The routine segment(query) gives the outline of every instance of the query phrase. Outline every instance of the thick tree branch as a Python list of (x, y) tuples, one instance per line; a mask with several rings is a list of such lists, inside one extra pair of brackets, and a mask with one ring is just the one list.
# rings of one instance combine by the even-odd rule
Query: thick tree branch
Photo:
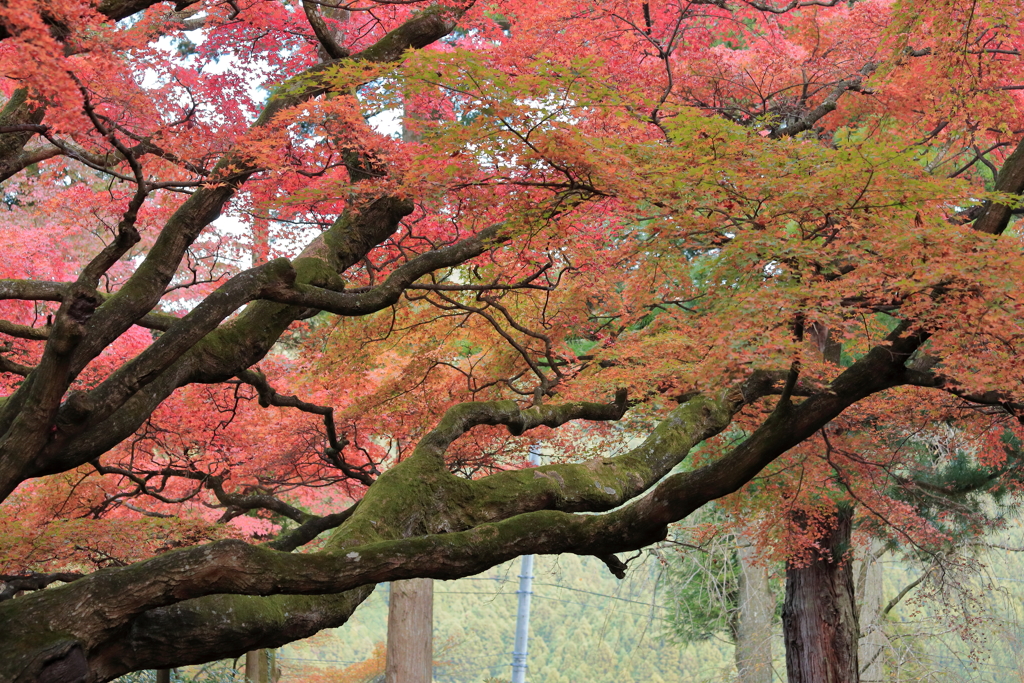
[[(907, 384), (926, 388), (937, 389), (977, 405), (998, 407), (1019, 419), (1024, 418), (1024, 403), (1008, 392), (992, 390), (984, 392), (973, 392), (965, 390), (962, 385), (954, 379), (943, 374), (930, 369), (926, 370), (913, 369), (908, 375)], [(939, 361), (933, 357), (928, 357), (933, 364)]]
[[(139, 319), (154, 308), (174, 275), (187, 249), (207, 225), (219, 216), (222, 207), (258, 168), (240, 152), (225, 157), (214, 167), (209, 184), (198, 190), (171, 216), (143, 261), (125, 284), (99, 310), (90, 325), (89, 336), (78, 348), (73, 368), (75, 374)], [(385, 62), (399, 60), (406, 50), (425, 46), (451, 33), (463, 11), (439, 7), (421, 12), (381, 38), (377, 43), (347, 59), (354, 61)], [(276, 88), (254, 124), (255, 129), (269, 125), (277, 114), (287, 108), (325, 93), (332, 87), (331, 79), (326, 76), (332, 63), (314, 66), (286, 80)], [(390, 206), (380, 206), (381, 211), (389, 212)]]
[(295, 274), (287, 260), (279, 259), (237, 274), (208, 296), (135, 358), (124, 364), (94, 390), (73, 394), (65, 411), (74, 410), (79, 420), (103, 420), (124, 404), (125, 400), (153, 381), (200, 340), (216, 328), (223, 320), (275, 280), (295, 278)]
[[(42, 622), (44, 613), (55, 632), (88, 634), (92, 642), (101, 642), (137, 614), (217, 593), (257, 595), (341, 592), (379, 581), (416, 577), (453, 578), (479, 572), (497, 563), (525, 553), (570, 552), (602, 556), (640, 548), (664, 536), (665, 526), (711, 500), (736, 490), (770, 462), (862, 397), (901, 383), (905, 361), (924, 339), (919, 335), (901, 336), (897, 331), (886, 344), (875, 348), (832, 382), (829, 391), (780, 408), (738, 448), (724, 458), (692, 472), (669, 476), (646, 496), (614, 511), (595, 515), (579, 515), (553, 510), (537, 510), (465, 529), (408, 538), (392, 538), (396, 534), (416, 533), (417, 528), (400, 525), (412, 506), (434, 508), (436, 498), (398, 498), (388, 491), (396, 486), (405, 491), (411, 480), (444, 489), (455, 477), (431, 480), (423, 466), (434, 458), (414, 455), (381, 477), (324, 552), (295, 556), (234, 541), (222, 541), (205, 546), (168, 553), (132, 566), (101, 571), (69, 585), (23, 597), (21, 613)], [(427, 438), (425, 448), (441, 447), (473, 424), (519, 422), (523, 418), (510, 412), (506, 419), (455, 410), (439, 431)], [(427, 525), (440, 530), (459, 521), (456, 510), (444, 505), (432, 513), (441, 516)], [(123, 617), (111, 620), (109, 612), (100, 619), (88, 605), (112, 603), (120, 606)], [(557, 422), (565, 416), (539, 411), (525, 421), (540, 424), (547, 419)], [(81, 605), (57, 617), (50, 615), (50, 604)], [(553, 466), (546, 471), (551, 477), (568, 470), (566, 466)], [(457, 496), (456, 508), (464, 509), (465, 500)], [(13, 640), (6, 651), (19, 651)], [(679, 444), (688, 449), (692, 444), (687, 439)], [(666, 430), (658, 438), (671, 439)], [(605, 467), (599, 460), (593, 468)]]
[(10, 359), (3, 355), (0, 355), (0, 372), (4, 372), (19, 375), (23, 377), (29, 376), (35, 369), (36, 367), (20, 364)]
[[(155, 343), (93, 390), (72, 395), (62, 410), (62, 430), (48, 447), (46, 455), (33, 463), (32, 476), (66, 469), (93, 459), (133, 432), (155, 406), (180, 385), (195, 381), (218, 382), (234, 377), (263, 357), (290, 323), (310, 309), (265, 301), (253, 303), (233, 322), (216, 327), (228, 314), (256, 296), (275, 296), (305, 281), (342, 286), (334, 268), (327, 268), (321, 259), (303, 256), (290, 263), (281, 259), (250, 270), (229, 280), (185, 317), (161, 328), (168, 330)], [(504, 239), (498, 225), (443, 249), (417, 257), (401, 267), (379, 287), (356, 294), (345, 300), (349, 314), (362, 314), (385, 307), (400, 295), (403, 286), (433, 268), (452, 266), (481, 253)], [(398, 219), (410, 210), (409, 204), (386, 199), (373, 202), (366, 213), (344, 214), (328, 232), (318, 250), (332, 249), (332, 260), (343, 270), (359, 260), (370, 248), (396, 230)]]
[[(864, 79), (871, 75), (877, 68), (877, 63), (869, 62), (856, 74), (835, 84), (822, 102), (795, 121), (785, 122), (771, 130), (770, 137), (777, 138), (792, 136), (811, 129), (823, 118), (837, 108), (839, 99), (847, 92), (861, 90)], [(789, 9), (793, 8), (797, 3), (790, 3)]]
[(402, 294), (420, 277), (440, 269), (458, 265), (507, 241), (510, 237), (499, 224), (485, 229), (476, 235), (464, 239), (452, 245), (431, 251), (414, 258), (398, 268), (380, 285), (361, 291), (335, 291), (321, 287), (300, 284), (263, 291), (263, 297), (269, 300), (349, 316), (364, 315), (381, 310), (398, 302)]
[[(54, 301), (58, 302), (62, 301), (69, 287), (73, 283), (6, 279), (0, 281), (0, 300)], [(181, 319), (176, 316), (156, 311), (149, 311), (134, 323), (140, 326), (151, 329), (166, 330)], [(101, 292), (94, 292), (101, 300), (105, 300), (112, 295)]]
[(0, 157), (0, 182), (4, 181), (30, 166), (54, 157), (59, 155), (62, 152), (57, 147), (47, 146), (36, 148), (22, 152), (14, 157)]
[[(165, 0), (103, 0), (96, 8), (99, 13), (114, 21), (119, 21), (142, 11), (151, 6), (159, 4)], [(55, 19), (44, 12), (42, 17), (44, 22), (52, 27), (57, 38), (64, 38), (68, 29)], [(201, 0), (176, 0), (175, 10), (179, 12), (192, 5), (196, 4)], [(13, 35), (9, 26), (0, 24), (0, 41), (9, 38)]]
[[(262, 598), (242, 598), (238, 596), (213, 596), (145, 612), (125, 628), (123, 637), (109, 641), (91, 657), (90, 665), (104, 681), (126, 671), (200, 664), (219, 659), (238, 657), (251, 650), (279, 647), (296, 640), (312, 636), (322, 630), (341, 626), (347, 622), (355, 610), (374, 590), (373, 584), (335, 595), (313, 596), (278, 596)], [(210, 614), (217, 614), (217, 629), (211, 629)]]
[(2, 279), (0, 283), (0, 299), (31, 300), (62, 301), (67, 287), (69, 283), (58, 283), (45, 281)]
[(41, 361), (22, 385), (0, 408), (0, 424), (8, 427), (0, 438), (0, 499), (5, 498), (16, 485), (17, 471), (24, 466), (24, 456), (39, 453), (51, 435), (51, 429), (68, 383), (73, 354), (84, 334), (86, 326), (100, 300), (87, 288), (71, 287), (58, 311), (46, 343)]
[[(24, 152), (25, 146), (37, 132), (45, 113), (45, 108), (38, 104), (30, 103), (27, 88), (17, 88), (0, 112), (0, 148), (0, 183), (29, 165), (48, 157), (39, 158), (39, 153)], [(0, 33), (4, 29), (0, 25)]]
[[(276, 283), (291, 279), (325, 283), (339, 281), (336, 270), (346, 270), (397, 229), (398, 221), (413, 209), (408, 201), (385, 197), (345, 212), (325, 235), (336, 267), (329, 267), (320, 259), (301, 257), (290, 263), (282, 258), (232, 278), (188, 315), (196, 315), (189, 324), (180, 319), (153, 345), (112, 376), (93, 391), (72, 394), (62, 411), (61, 430), (25, 472), (29, 476), (63, 470), (93, 459), (129, 436), (158, 404), (179, 387), (192, 382), (223, 382), (259, 361), (293, 321), (308, 314), (310, 310), (264, 301), (251, 303), (239, 317), (210, 331), (213, 326), (238, 306)], [(107, 421), (96, 422), (96, 415), (109, 416)]]
[(35, 327), (13, 323), (12, 322), (0, 319), (0, 333), (17, 338), (32, 340), (46, 340), (49, 336), (49, 326), (43, 327)]
[[(717, 434), (728, 425), (739, 410), (765, 396), (780, 394), (789, 372), (757, 370), (744, 382), (722, 390), (717, 397), (694, 394), (680, 398), (681, 405), (665, 418), (639, 446), (620, 456), (599, 459), (583, 464), (565, 464), (496, 473), (471, 484), (477, 507), (486, 511), (481, 517), (466, 517), (476, 523), (542, 509), (570, 512), (596, 512), (610, 510), (629, 501), (652, 487), (684, 459), (692, 447)], [(798, 381), (793, 393), (796, 397), (829, 392), (831, 386)], [(506, 491), (516, 491), (514, 496), (507, 495)]]
[[(193, 319), (199, 327), (172, 322), (161, 340), (108, 380), (93, 392), (73, 394), (62, 408), (56, 435), (43, 420), (22, 421), (16, 434), (10, 432), (11, 421), (30, 400), (36, 377), (29, 377), (0, 410), (0, 428), (8, 428), (8, 438), (0, 443), (0, 499), (5, 498), (21, 479), (66, 469), (93, 459), (133, 431), (157, 405), (177, 387), (190, 382), (218, 382), (230, 378), (260, 360), (291, 322), (309, 314), (309, 309), (268, 302), (252, 303), (240, 317), (210, 333), (210, 322), (224, 320), (225, 299), (214, 296), (199, 307), (205, 310)], [(35, 375), (59, 362), (61, 370), (43, 383), (48, 391), (62, 393), (86, 365), (134, 323), (150, 317), (187, 248), (256, 167), (243, 158), (231, 154), (220, 161), (211, 177), (223, 180), (197, 190), (170, 218), (141, 264), (125, 284), (90, 315), (68, 350), (70, 357), (48, 359), (52, 335)], [(315, 246), (330, 267), (313, 258), (297, 259), (295, 280), (322, 284), (337, 282), (337, 273), (349, 268), (395, 231), (399, 220), (413, 210), (409, 200), (385, 197), (349, 208)], [(423, 46), (449, 33), (463, 10), (436, 8), (417, 14), (364, 51), (352, 56), (352, 60), (381, 61), (399, 59), (406, 49)], [(289, 79), (273, 94), (255, 126), (267, 125), (280, 110), (329, 90), (330, 82), (319, 78), (326, 65), (321, 65)], [(97, 415), (111, 418), (115, 428), (93, 421)], [(232, 297), (245, 288), (235, 282)], [(53, 417), (48, 407), (37, 415)], [(248, 300), (239, 295), (238, 306)]]
[[(996, 177), (994, 191), (1003, 192), (1018, 195), (1024, 194), (1024, 139), (1022, 139), (1014, 150), (1005, 160)], [(1003, 204), (989, 203), (983, 207), (982, 211), (973, 224), (973, 228), (980, 232), (995, 235), (1001, 234), (1008, 226), (1012, 213), (1012, 207)]]
[(505, 425), (513, 436), (518, 436), (529, 430), (540, 426), (557, 427), (574, 420), (609, 421), (621, 419), (627, 408), (625, 389), (616, 393), (614, 403), (579, 402), (543, 405), (536, 405), (527, 409), (520, 409), (514, 401), (475, 402), (461, 403), (449, 409), (436, 427), (421, 439), (414, 453), (439, 458), (456, 439), (473, 427), (481, 425)]
[(307, 0), (303, 0), (302, 5), (305, 14), (323, 50), (330, 59), (339, 59), (349, 56), (349, 51), (337, 43), (331, 30), (320, 12), (318, 3)]
[(33, 591), (40, 590), (58, 582), (69, 583), (83, 577), (84, 574), (77, 572), (59, 572), (55, 573), (33, 573), (10, 575), (0, 575), (0, 581), (4, 586), (0, 593), (0, 601), (11, 599), (18, 593), (22, 591)]
[[(798, 9), (810, 7), (832, 7), (839, 4), (840, 0), (790, 0), (784, 4), (777, 4), (755, 0), (741, 0), (741, 2), (759, 11), (775, 14), (783, 14)], [(715, 2), (711, 2), (708, 4), (715, 4)]]

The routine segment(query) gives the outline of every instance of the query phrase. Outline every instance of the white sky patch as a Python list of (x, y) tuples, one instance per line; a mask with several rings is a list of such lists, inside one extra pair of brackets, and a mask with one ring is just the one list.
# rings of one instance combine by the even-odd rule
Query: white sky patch
[(404, 113), (402, 109), (389, 109), (378, 113), (368, 118), (367, 123), (378, 133), (394, 138), (399, 138), (402, 134)]

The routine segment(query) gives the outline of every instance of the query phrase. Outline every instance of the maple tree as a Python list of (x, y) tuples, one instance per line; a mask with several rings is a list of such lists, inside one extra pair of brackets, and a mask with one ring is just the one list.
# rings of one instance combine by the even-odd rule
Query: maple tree
[[(0, 489), (5, 596), (66, 582), (0, 602), (3, 680), (108, 680), (127, 671), (196, 663), (290, 642), (344, 622), (377, 582), (415, 577), (458, 578), (525, 553), (592, 553), (621, 574), (619, 554), (662, 539), (668, 524), (764, 475), (758, 495), (785, 494), (797, 473), (827, 501), (829, 490), (851, 490), (916, 535), (938, 537), (944, 532), (883, 485), (912, 465), (867, 425), (954, 422), (980, 462), (998, 468), (1005, 433), (1019, 434), (1020, 235), (1010, 227), (1024, 183), (1024, 118), (1019, 7), (1010, 0), (963, 2), (696, 0), (689, 2), (369, 2), (7, 0), (0, 7), (0, 59), (7, 102), (0, 114), (0, 149), (9, 258), (2, 264)], [(564, 446), (568, 461), (522, 470), (526, 445), (540, 439)], [(844, 449), (811, 458), (846, 422)], [(401, 137), (370, 125), (402, 111)], [(793, 547), (812, 548), (820, 526), (809, 525)], [(821, 352), (839, 340), (845, 356), (836, 363)], [(622, 444), (639, 429), (650, 435), (635, 449)]]

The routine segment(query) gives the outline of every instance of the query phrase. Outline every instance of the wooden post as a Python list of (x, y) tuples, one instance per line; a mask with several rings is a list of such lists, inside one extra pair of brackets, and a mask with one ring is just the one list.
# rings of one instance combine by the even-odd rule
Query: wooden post
[(772, 683), (772, 658), (771, 645), (772, 625), (776, 602), (769, 586), (767, 568), (756, 563), (756, 547), (747, 539), (738, 539), (737, 552), (740, 568), (738, 599), (740, 612), (737, 626), (735, 630), (736, 644), (734, 656), (736, 663), (739, 683)]
[(270, 658), (267, 650), (257, 650), (246, 653), (245, 669), (246, 681), (249, 683), (272, 683), (273, 679)]
[(883, 567), (879, 559), (884, 551), (884, 545), (880, 540), (872, 539), (868, 548), (864, 550), (860, 559), (854, 562), (855, 594), (858, 598), (859, 614), (859, 628), (862, 635), (859, 641), (858, 658), (861, 669), (860, 676), (861, 683), (881, 683), (885, 682), (884, 660), (884, 651), (888, 642), (884, 631), (883, 598)]
[(170, 677), (171, 671), (170, 669), (157, 669), (156, 672), (156, 683), (170, 683), (171, 679)]
[(433, 587), (431, 578), (391, 582), (386, 660), (385, 683), (432, 683), (432, 651)]

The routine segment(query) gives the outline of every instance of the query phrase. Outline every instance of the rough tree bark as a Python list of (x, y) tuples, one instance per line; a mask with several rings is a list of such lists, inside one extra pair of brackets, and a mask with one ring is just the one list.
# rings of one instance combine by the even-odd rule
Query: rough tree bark
[[(789, 683), (859, 683), (858, 654), (859, 626), (849, 553), (852, 524), (852, 510), (842, 507), (818, 538), (819, 548), (806, 565), (790, 564), (786, 572), (786, 596), (783, 611), (783, 627)], [(797, 519), (793, 523), (806, 524), (806, 519)]]

